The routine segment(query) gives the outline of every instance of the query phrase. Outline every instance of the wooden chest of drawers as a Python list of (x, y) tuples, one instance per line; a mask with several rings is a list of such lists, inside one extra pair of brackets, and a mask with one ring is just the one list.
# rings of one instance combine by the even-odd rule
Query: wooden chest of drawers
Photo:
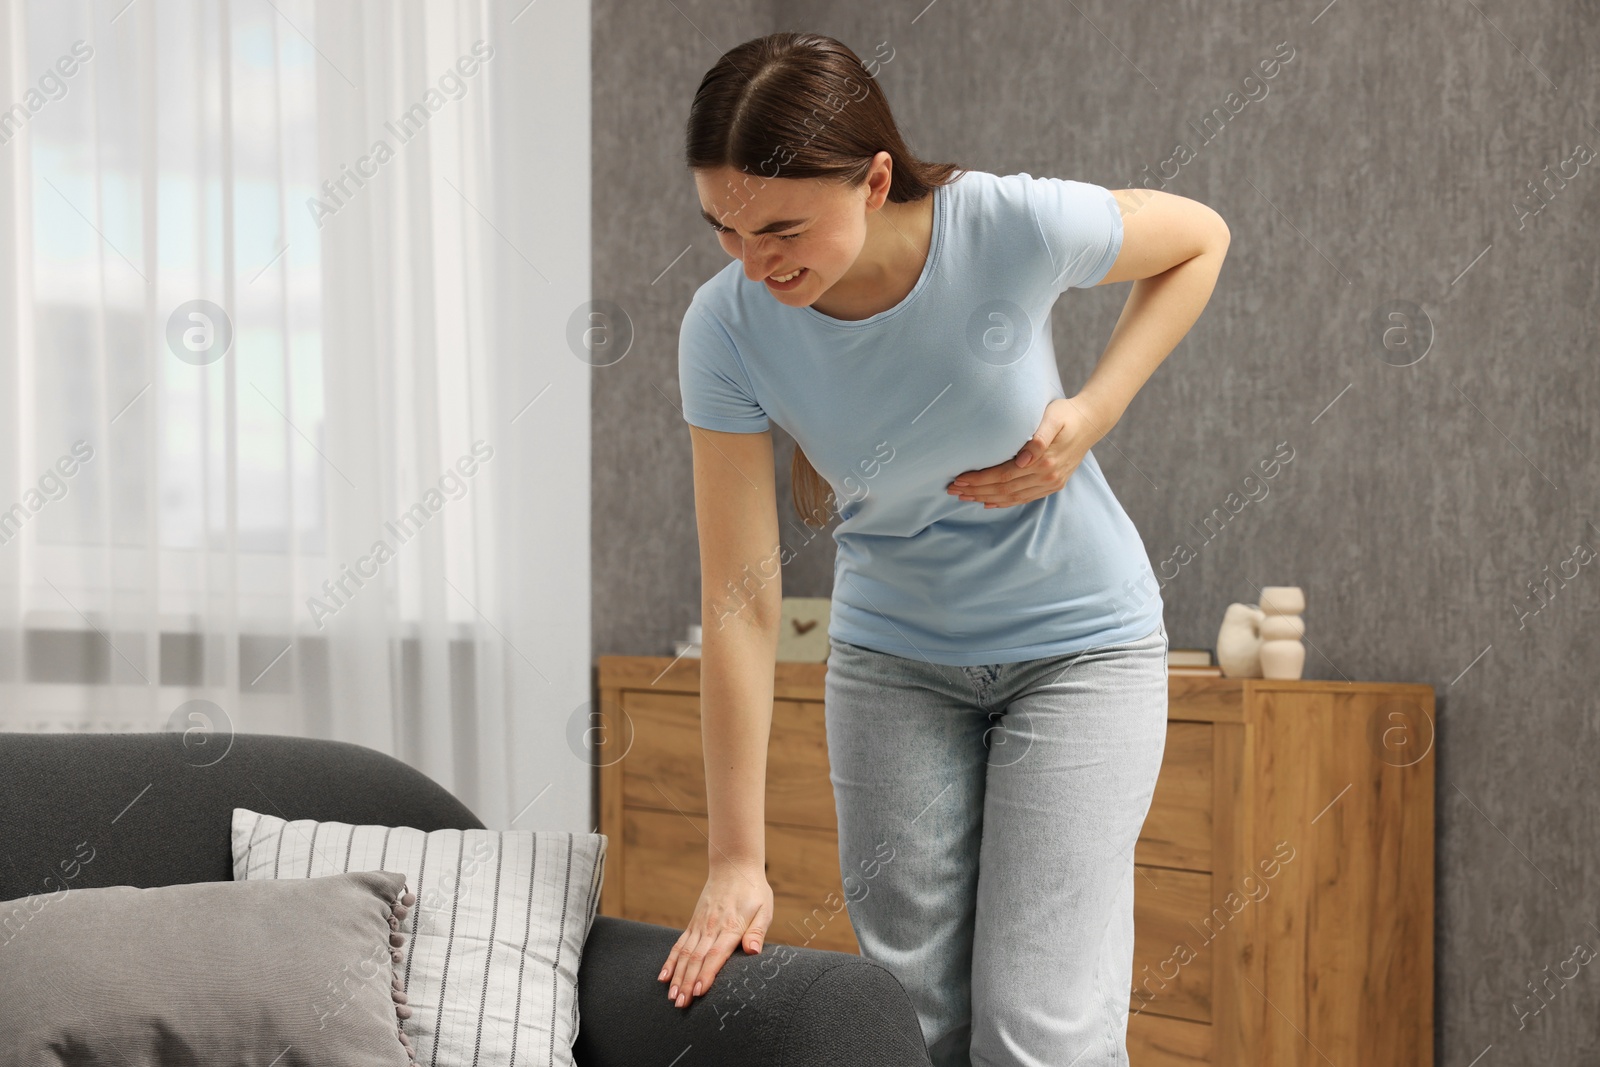
[[(1434, 693), (1429, 685), (1175, 677), (1169, 678), (1169, 729), (1160, 779), (1136, 849), (1135, 948), (1127, 1045), (1133, 1067), (1293, 1067), (1329, 1063), (1367, 1067), (1431, 1067), (1433, 1043)], [(690, 919), (707, 872), (704, 771), (700, 741), (698, 658), (600, 657), (596, 738), (602, 832), (611, 839), (601, 912), (681, 928)], [(776, 669), (766, 804), (768, 875), (777, 907), (768, 942), (857, 952), (841, 883), (823, 715), (824, 664), (779, 663)]]

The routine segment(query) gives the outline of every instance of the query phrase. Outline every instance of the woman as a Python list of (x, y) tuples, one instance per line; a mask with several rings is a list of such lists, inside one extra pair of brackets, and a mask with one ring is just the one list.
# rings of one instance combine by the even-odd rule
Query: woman
[[(701, 81), (688, 122), (687, 156), (704, 214), (735, 261), (699, 288), (681, 325), (678, 375), (691, 436), (703, 587), (702, 694), (711, 869), (692, 918), (658, 975), (679, 1007), (705, 992), (736, 945), (758, 953), (774, 909), (764, 870), (763, 802), (781, 591), (770, 415), (795, 438), (793, 499), (809, 524), (839, 515), (824, 711), (848, 913), (863, 954), (890, 967), (910, 994), (935, 1063), (1123, 1065), (1132, 965), (1133, 848), (1151, 799), (1166, 737), (1166, 639), (1161, 598), (1141, 540), (1089, 452), (1197, 318), (1213, 288), (1230, 236), (1214, 210), (1177, 196), (1020, 174), (1002, 176), (918, 160), (903, 143), (881, 89), (850, 48), (819, 34), (773, 33), (726, 53)], [(1064, 394), (1052, 346), (1049, 308), (1065, 290), (1132, 280), (1132, 291), (1095, 370), (1075, 396)]]

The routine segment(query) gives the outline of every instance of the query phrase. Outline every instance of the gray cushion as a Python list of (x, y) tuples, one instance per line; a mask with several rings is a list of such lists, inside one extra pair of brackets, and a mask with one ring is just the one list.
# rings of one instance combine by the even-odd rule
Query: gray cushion
[(0, 913), (0, 1067), (36, 1067), (45, 1063), (200, 1065), (406, 1067), (413, 1062), (403, 1020), (411, 1012), (395, 984), (396, 962), (405, 937), (402, 921), (414, 899), (401, 872), (366, 871), (302, 880), (194, 883), (143, 889), (129, 886), (72, 889), (4, 902)]

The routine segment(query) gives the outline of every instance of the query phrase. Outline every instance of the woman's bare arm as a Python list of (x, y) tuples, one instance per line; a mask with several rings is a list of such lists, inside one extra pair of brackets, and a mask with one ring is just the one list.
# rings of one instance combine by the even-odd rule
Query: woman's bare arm
[(758, 953), (773, 917), (773, 894), (765, 875), (764, 798), (781, 593), (772, 441), (770, 431), (742, 434), (691, 427), (696, 507), (702, 577), (701, 707), (709, 835), (707, 881), (690, 920), (657, 977), (680, 1008), (709, 989), (721, 967), (743, 941), (746, 953)]
[(765, 863), (764, 798), (778, 628), (781, 612), (781, 579), (772, 433), (730, 433), (691, 426), (696, 510), (702, 580), (702, 625), (701, 674), (702, 728), (710, 834), (709, 859), (761, 872)]
[(1071, 403), (1083, 413), (1100, 437), (1104, 437), (1124, 413), (1134, 396), (1195, 323), (1210, 298), (1229, 247), (1230, 231), (1219, 213), (1203, 203), (1169, 193), (1144, 189), (1112, 190), (1122, 217), (1124, 238), (1117, 258), (1097, 286), (1133, 280), (1128, 298), (1094, 370)]

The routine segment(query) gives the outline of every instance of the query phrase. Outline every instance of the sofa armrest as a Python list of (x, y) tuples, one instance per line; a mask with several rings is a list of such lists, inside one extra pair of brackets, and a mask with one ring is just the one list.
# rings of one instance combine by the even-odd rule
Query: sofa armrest
[[(868, 1063), (896, 1067), (927, 1067), (931, 1063), (913, 1006), (898, 979), (883, 965), (846, 953), (766, 942), (757, 956), (736, 948), (706, 993), (680, 1009), (667, 1000), (667, 986), (655, 979), (682, 930), (597, 914), (587, 939), (579, 973), (579, 1028), (573, 1052), (578, 1067), (631, 1067), (642, 1062), (692, 1064), (696, 1067), (781, 1064), (785, 1067), (831, 1067), (843, 1063)], [(675, 1058), (692, 1047), (693, 1053), (680, 1062)]]

